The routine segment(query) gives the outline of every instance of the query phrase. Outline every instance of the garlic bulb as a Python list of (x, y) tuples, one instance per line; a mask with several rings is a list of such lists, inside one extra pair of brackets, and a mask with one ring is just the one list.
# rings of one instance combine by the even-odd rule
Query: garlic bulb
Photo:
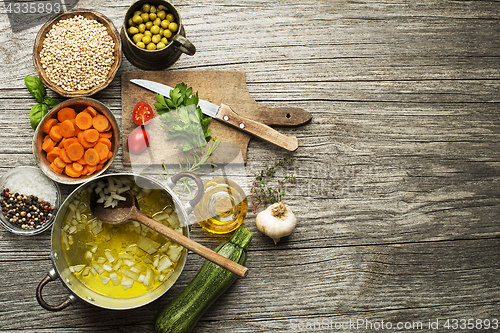
[(283, 237), (290, 235), (295, 228), (297, 220), (293, 212), (289, 209), (287, 205), (282, 202), (278, 202), (270, 206), (265, 210), (259, 213), (256, 218), (256, 225), (259, 231), (265, 234), (274, 240), (275, 244)]

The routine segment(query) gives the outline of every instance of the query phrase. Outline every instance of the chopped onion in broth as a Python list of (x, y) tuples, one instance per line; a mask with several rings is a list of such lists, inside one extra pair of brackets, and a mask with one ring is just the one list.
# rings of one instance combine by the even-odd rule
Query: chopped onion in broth
[[(117, 297), (133, 297), (143, 294), (156, 288), (166, 281), (173, 273), (179, 261), (184, 248), (136, 221), (115, 225), (104, 223), (93, 216), (89, 207), (91, 188), (81, 192), (79, 197), (69, 204), (69, 208), (62, 224), (61, 239), (63, 246), (63, 253), (72, 273), (87, 287), (103, 295)], [(129, 189), (135, 193), (140, 207), (143, 212), (180, 233), (182, 232), (174, 204), (170, 196), (164, 191), (157, 189), (152, 190), (139, 188), (135, 183), (132, 177), (108, 177), (109, 182), (100, 181), (93, 190), (100, 196), (102, 203), (108, 204), (112, 207), (122, 198), (120, 194)]]

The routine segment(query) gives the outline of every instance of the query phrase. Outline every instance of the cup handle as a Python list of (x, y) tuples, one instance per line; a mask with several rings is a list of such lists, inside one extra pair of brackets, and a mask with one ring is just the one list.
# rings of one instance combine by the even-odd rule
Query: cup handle
[(39, 304), (45, 309), (51, 311), (58, 311), (62, 310), (72, 304), (77, 300), (73, 295), (69, 295), (68, 298), (61, 303), (57, 305), (50, 305), (43, 299), (42, 292), (43, 287), (49, 283), (49, 282), (57, 280), (59, 276), (53, 267), (47, 275), (39, 284), (36, 290), (36, 298)]
[(190, 178), (195, 181), (198, 189), (197, 194), (193, 199), (189, 201), (185, 208), (188, 214), (190, 213), (202, 198), (204, 194), (204, 186), (203, 182), (199, 176), (191, 172), (180, 172), (167, 180), (167, 185), (171, 190), (179, 180), (185, 177)]
[(178, 34), (173, 37), (172, 43), (173, 41), (173, 46), (182, 52), (188, 55), (192, 56), (195, 54), (196, 50), (195, 46), (186, 38), (183, 36), (179, 34)]

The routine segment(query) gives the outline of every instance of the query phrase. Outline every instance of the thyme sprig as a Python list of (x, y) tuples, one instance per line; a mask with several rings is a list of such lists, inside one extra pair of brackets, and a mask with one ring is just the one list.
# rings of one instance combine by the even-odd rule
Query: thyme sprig
[(275, 163), (271, 166), (259, 172), (252, 184), (251, 191), (252, 212), (255, 214), (261, 206), (275, 203), (281, 200), (281, 199), (285, 194), (284, 187), (285, 181), (295, 180), (296, 176), (286, 176), (278, 181), (276, 185), (271, 185), (268, 180), (271, 177), (275, 175), (277, 168), (289, 165), (295, 160), (292, 158), (283, 158)]

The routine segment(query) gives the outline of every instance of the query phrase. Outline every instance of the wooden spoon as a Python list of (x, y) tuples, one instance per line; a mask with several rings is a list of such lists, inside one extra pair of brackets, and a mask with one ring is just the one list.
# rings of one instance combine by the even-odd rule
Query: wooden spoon
[(244, 278), (248, 273), (248, 269), (241, 265), (221, 255), (177, 232), (163, 224), (149, 217), (140, 210), (136, 197), (132, 191), (128, 190), (120, 195), (126, 198), (126, 201), (118, 201), (118, 204), (113, 208), (109, 207), (105, 209), (103, 204), (97, 203), (99, 197), (93, 190), (91, 195), (90, 206), (91, 210), (95, 217), (106, 223), (117, 224), (133, 221), (137, 221), (145, 225), (175, 242), (196, 253), (222, 267)]

